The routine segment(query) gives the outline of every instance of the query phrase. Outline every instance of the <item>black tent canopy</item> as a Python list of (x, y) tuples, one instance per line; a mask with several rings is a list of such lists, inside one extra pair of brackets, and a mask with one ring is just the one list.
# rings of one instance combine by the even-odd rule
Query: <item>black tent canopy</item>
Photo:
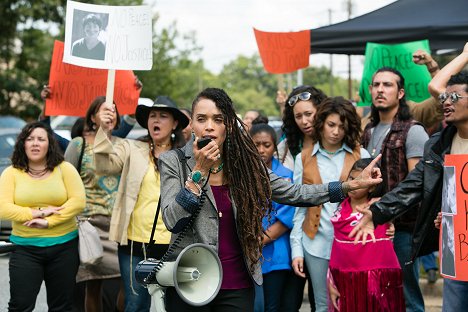
[(364, 54), (367, 42), (383, 43), (388, 44), (428, 39), (432, 50), (451, 49), (461, 50), (468, 39), (468, 0), (399, 0), (380, 9), (347, 21), (311, 30), (311, 53), (350, 54)]

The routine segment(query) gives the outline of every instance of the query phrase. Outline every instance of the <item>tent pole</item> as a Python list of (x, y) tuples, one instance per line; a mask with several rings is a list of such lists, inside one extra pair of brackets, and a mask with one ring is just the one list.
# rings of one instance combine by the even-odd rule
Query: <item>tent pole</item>
[(348, 55), (348, 99), (352, 100), (353, 99), (352, 92), (352, 81), (351, 64), (351, 55)]

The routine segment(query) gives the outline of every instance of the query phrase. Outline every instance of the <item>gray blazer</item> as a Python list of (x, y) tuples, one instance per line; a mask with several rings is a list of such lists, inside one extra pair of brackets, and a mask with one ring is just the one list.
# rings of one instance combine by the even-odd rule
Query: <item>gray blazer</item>
[[(161, 207), (163, 220), (169, 231), (173, 232), (171, 243), (175, 240), (179, 234), (178, 233), (183, 225), (187, 223), (192, 213), (191, 209), (179, 204), (176, 199), (179, 193), (185, 191), (185, 181), (183, 176), (182, 165), (175, 150), (172, 150), (160, 155), (158, 164), (161, 176)], [(328, 184), (316, 185), (302, 185), (292, 184), (279, 177), (270, 171), (270, 183), (272, 191), (272, 200), (279, 203), (295, 206), (308, 207), (324, 203), (330, 201), (328, 189)], [(210, 246), (217, 252), (218, 250), (218, 234), (219, 224), (217, 206), (211, 188), (206, 188), (207, 197), (199, 214), (193, 224), (191, 229), (184, 236), (172, 256), (170, 257), (175, 258), (183, 248), (194, 243), (203, 243)], [(193, 142), (189, 141), (183, 149), (187, 160), (187, 175), (195, 165), (195, 161), (192, 146)], [(253, 272), (249, 270), (254, 281), (260, 286), (263, 282), (262, 278), (261, 263), (258, 261)], [(232, 207), (234, 212), (234, 216), (237, 216), (237, 209), (234, 201), (232, 201)], [(250, 262), (244, 257), (248, 268), (250, 268)], [(190, 193), (193, 200), (198, 200), (196, 196)]]

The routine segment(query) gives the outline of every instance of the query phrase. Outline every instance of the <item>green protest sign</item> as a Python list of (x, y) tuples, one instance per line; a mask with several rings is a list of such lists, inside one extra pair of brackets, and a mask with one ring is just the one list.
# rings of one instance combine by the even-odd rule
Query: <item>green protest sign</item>
[(367, 43), (366, 48), (364, 69), (360, 87), (359, 94), (361, 101), (357, 106), (371, 106), (372, 100), (369, 90), (369, 86), (372, 81), (372, 77), (375, 72), (382, 67), (391, 67), (400, 71), (405, 79), (405, 88), (406, 99), (411, 100), (416, 102), (420, 102), (430, 97), (427, 86), (431, 79), (430, 73), (427, 70), (426, 66), (414, 64), (412, 60), (412, 54), (419, 49), (424, 50), (430, 53), (429, 43), (428, 40), (423, 40), (399, 44), (389, 45), (373, 43)]

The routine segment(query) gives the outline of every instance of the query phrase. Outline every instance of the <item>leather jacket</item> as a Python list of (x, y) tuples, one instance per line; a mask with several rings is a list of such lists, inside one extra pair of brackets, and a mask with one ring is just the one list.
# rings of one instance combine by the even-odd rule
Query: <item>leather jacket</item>
[(455, 126), (449, 126), (440, 132), (435, 134), (426, 142), (424, 150), (424, 155), (410, 174), (391, 191), (383, 196), (381, 200), (371, 206), (371, 210), (373, 215), (373, 220), (375, 224), (383, 224), (399, 216), (408, 210), (417, 207), (416, 204), (421, 203), (419, 214), (413, 232), (413, 242), (411, 259), (407, 259), (411, 262), (418, 257), (439, 249), (439, 230), (435, 228), (433, 222), (441, 208), (441, 198), (443, 182), (444, 162), (445, 155), (449, 154), (453, 138), (457, 130)]

